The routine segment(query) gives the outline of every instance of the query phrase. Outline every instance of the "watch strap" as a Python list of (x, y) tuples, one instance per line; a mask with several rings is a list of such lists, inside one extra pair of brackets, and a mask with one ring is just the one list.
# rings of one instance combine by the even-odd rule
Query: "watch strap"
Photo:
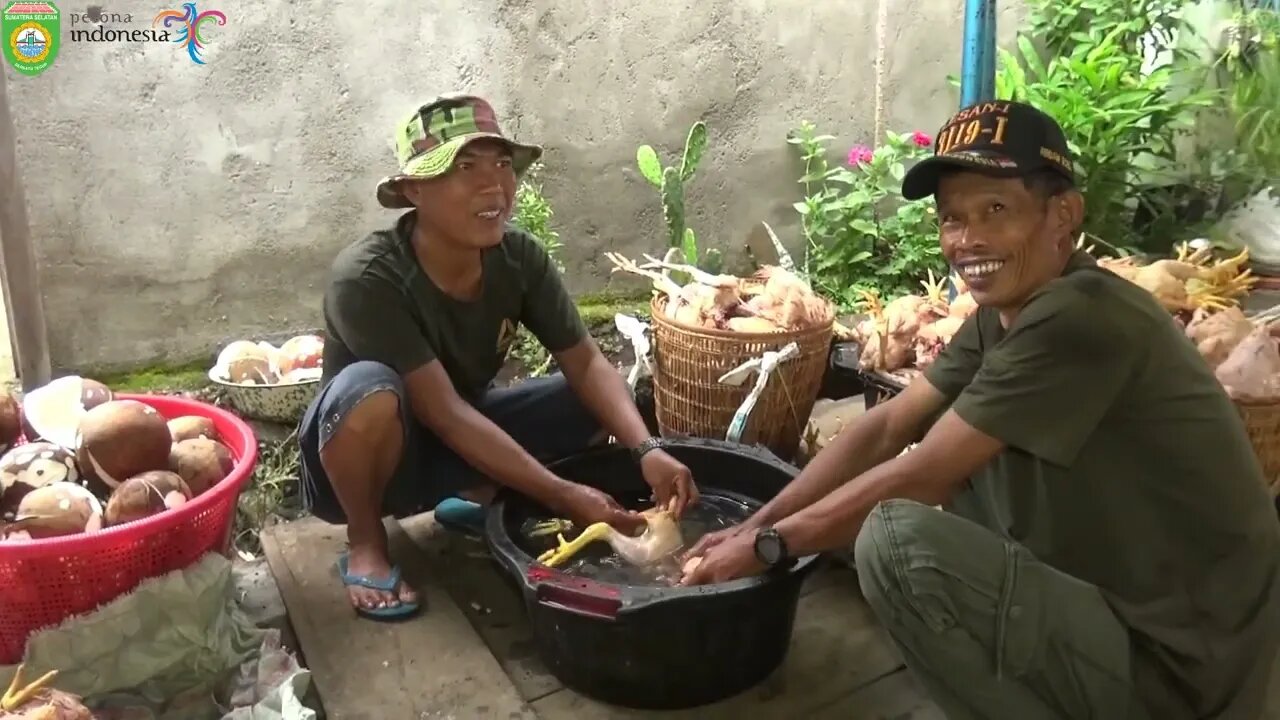
[(633, 459), (638, 462), (644, 455), (653, 450), (661, 448), (663, 445), (661, 438), (651, 436), (641, 441), (631, 452)]

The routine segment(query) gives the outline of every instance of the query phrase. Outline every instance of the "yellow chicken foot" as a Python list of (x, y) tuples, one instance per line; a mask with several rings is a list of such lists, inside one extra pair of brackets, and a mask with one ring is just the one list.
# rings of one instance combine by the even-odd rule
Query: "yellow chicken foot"
[(51, 682), (54, 677), (58, 674), (58, 670), (52, 670), (26, 686), (20, 686), (24, 665), (19, 665), (8, 689), (0, 700), (0, 711), (12, 711), (18, 708)]
[(530, 537), (539, 537), (567, 532), (571, 532), (574, 527), (572, 521), (564, 519), (550, 519), (535, 523), (527, 534)]
[(567, 541), (563, 534), (557, 534), (558, 547), (543, 553), (537, 558), (539, 562), (549, 567), (555, 567), (562, 564), (571, 558), (592, 542), (605, 540), (613, 530), (606, 522), (599, 522), (589, 526), (577, 537), (572, 541)]

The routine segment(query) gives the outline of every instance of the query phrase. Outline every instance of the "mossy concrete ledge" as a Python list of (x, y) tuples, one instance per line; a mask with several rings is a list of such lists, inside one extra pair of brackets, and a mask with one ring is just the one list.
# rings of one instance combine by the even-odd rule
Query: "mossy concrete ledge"
[[(207, 373), (212, 360), (201, 360), (172, 365), (155, 364), (127, 370), (117, 368), (98, 370), (92, 369), (75, 371), (81, 375), (97, 379), (117, 391), (141, 394), (167, 392), (197, 391), (211, 385)], [(649, 307), (649, 293), (625, 293), (599, 293), (581, 296), (576, 300), (580, 313), (588, 327), (597, 332), (607, 327), (611, 330), (614, 317), (618, 313), (647, 318)]]

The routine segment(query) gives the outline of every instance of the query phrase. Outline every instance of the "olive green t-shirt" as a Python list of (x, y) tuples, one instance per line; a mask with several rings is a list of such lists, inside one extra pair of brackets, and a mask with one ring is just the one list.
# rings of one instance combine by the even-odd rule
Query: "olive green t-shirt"
[(473, 402), (488, 388), (502, 366), (519, 326), (524, 325), (551, 353), (569, 349), (588, 334), (553, 262), (538, 242), (526, 232), (509, 228), (500, 244), (483, 252), (482, 295), (473, 301), (461, 301), (444, 293), (423, 271), (410, 244), (416, 215), (413, 210), (401, 216), (393, 227), (373, 233), (341, 250), (332, 264), (330, 281), (323, 301), (326, 335), (322, 382), (326, 383), (346, 366), (363, 359), (384, 363), (402, 375), (438, 359), (460, 395)]
[(956, 497), (955, 510), (1020, 543), (1048, 565), (1097, 586), (1132, 634), (1138, 691), (1161, 718), (1200, 717), (1256, 717), (1260, 712), (1272, 655), (1280, 616), (1280, 524), (1240, 416), (1196, 348), (1148, 292), (1098, 266), (1089, 256), (1077, 252), (1063, 274), (1032, 296), (1006, 332), (995, 309), (979, 308), (925, 375), (964, 421), (1008, 446)]

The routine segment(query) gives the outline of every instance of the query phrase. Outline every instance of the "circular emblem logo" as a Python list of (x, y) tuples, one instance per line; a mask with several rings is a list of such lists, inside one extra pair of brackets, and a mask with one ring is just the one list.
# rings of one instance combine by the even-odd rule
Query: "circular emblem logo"
[(17, 62), (32, 64), (40, 63), (47, 58), (52, 47), (52, 36), (48, 29), (39, 23), (32, 21), (27, 21), (16, 27), (8, 39), (9, 45)]

